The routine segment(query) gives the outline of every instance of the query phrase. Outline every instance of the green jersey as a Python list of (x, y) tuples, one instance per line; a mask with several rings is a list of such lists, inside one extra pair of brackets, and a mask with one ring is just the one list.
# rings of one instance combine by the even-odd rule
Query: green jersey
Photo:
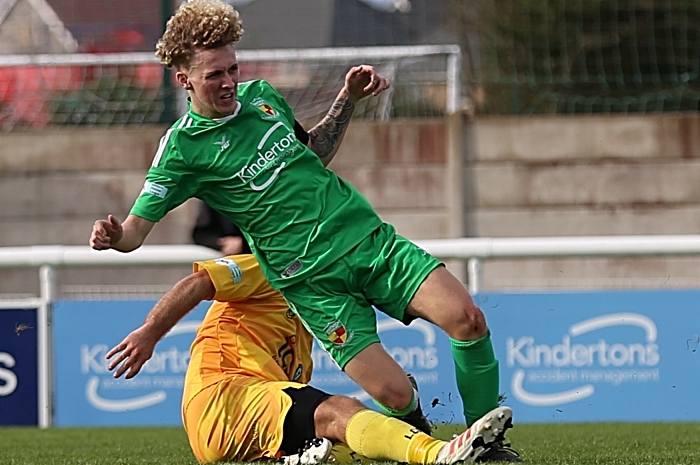
[(340, 258), (382, 224), (368, 201), (348, 183), (324, 167), (317, 155), (298, 140), (294, 133), (294, 114), (283, 97), (264, 81), (251, 81), (238, 85), (238, 106), (233, 115), (218, 119), (207, 118), (190, 111), (170, 128), (162, 138), (142, 190), (131, 211), (135, 215), (157, 223), (169, 211), (193, 197), (199, 198), (227, 217), (243, 231), (267, 278), (277, 289), (294, 284)]

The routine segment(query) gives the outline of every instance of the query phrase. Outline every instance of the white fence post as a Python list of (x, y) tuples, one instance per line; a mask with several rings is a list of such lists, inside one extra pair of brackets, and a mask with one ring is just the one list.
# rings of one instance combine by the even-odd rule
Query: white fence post
[(55, 269), (49, 265), (42, 265), (40, 269), (40, 304), (37, 310), (37, 330), (38, 340), (37, 344), (38, 366), (38, 426), (45, 429), (53, 425), (53, 403), (52, 394), (53, 390), (52, 375), (52, 347), (51, 324), (51, 312), (52, 304), (56, 297), (56, 276)]
[(481, 260), (477, 258), (471, 258), (467, 260), (468, 278), (467, 286), (470, 294), (473, 296), (478, 293), (481, 286), (482, 274), (482, 267)]

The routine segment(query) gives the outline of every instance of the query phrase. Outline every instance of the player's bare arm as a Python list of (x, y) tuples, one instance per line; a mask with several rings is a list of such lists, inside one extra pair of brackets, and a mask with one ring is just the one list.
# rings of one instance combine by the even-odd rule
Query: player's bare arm
[(345, 84), (328, 113), (321, 122), (309, 131), (309, 148), (317, 154), (326, 167), (337, 153), (351, 119), (357, 101), (369, 95), (377, 95), (390, 86), (389, 81), (380, 75), (371, 66), (363, 65), (350, 69), (345, 78)]
[(346, 97), (340, 95), (333, 104), (329, 112), (320, 123), (309, 131), (309, 148), (317, 154), (326, 167), (337, 152), (351, 118), (352, 113), (354, 112), (355, 104)]
[(94, 224), (89, 243), (92, 248), (96, 250), (106, 250), (111, 248), (123, 252), (129, 252), (134, 250), (141, 246), (153, 227), (155, 223), (140, 217), (130, 214), (122, 224), (114, 215), (109, 215), (107, 220), (97, 220)]
[(182, 318), (193, 309), (202, 301), (212, 299), (215, 294), (215, 287), (205, 269), (184, 278), (180, 281), (159, 300), (147, 316), (143, 325), (129, 334), (126, 338), (107, 353), (106, 357), (110, 362), (107, 368), (111, 371), (118, 367), (114, 375), (116, 379), (126, 373), (125, 378), (130, 379), (137, 375), (142, 367), (151, 357), (156, 344)]

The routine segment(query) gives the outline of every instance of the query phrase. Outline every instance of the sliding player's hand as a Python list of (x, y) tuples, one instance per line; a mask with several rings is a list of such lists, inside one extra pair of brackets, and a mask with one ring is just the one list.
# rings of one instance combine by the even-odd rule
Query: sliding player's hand
[(107, 368), (111, 371), (117, 368), (113, 376), (118, 379), (126, 372), (126, 379), (132, 378), (138, 374), (142, 367), (151, 357), (158, 339), (151, 336), (146, 328), (141, 327), (131, 333), (120, 343), (114, 347), (107, 353), (106, 357), (110, 362)]

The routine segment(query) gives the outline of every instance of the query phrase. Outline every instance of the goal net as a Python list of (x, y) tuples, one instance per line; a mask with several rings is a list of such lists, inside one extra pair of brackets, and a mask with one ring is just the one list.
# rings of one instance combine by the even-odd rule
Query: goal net
[[(165, 73), (152, 53), (109, 54), (0, 55), (0, 128), (6, 130), (66, 126), (119, 126), (135, 124), (169, 124), (185, 111), (186, 93), (175, 86), (171, 73)], [(363, 99), (358, 106), (354, 117), (369, 120), (386, 120), (394, 118), (426, 118), (439, 117), (454, 111), (460, 106), (462, 90), (460, 77), (461, 59), (459, 47), (453, 45), (429, 46), (342, 48), (290, 50), (239, 50), (238, 56), (241, 67), (241, 80), (266, 79), (284, 95), (302, 124), (317, 123), (327, 112), (343, 84), (345, 74), (353, 65), (370, 64), (392, 81), (392, 87), (375, 98)]]

